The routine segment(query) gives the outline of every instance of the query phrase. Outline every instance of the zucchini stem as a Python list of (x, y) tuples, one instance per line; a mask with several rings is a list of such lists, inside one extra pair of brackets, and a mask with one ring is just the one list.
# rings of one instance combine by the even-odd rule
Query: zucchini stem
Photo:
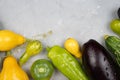
[(104, 39), (107, 39), (109, 36), (110, 35), (104, 35)]

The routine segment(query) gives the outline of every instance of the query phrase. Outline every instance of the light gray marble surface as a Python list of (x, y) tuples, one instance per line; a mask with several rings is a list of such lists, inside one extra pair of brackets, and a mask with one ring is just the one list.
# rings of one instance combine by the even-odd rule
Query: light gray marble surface
[[(119, 17), (117, 15), (117, 10), (120, 6), (120, 1), (118, 0), (0, 0), (0, 29), (8, 29), (12, 30), (29, 38), (39, 39), (43, 44), (44, 48), (49, 45), (50, 46), (57, 44), (63, 46), (63, 41), (69, 37), (73, 37), (78, 40), (81, 45), (83, 44), (90, 39), (94, 39), (98, 41), (104, 45), (104, 41), (103, 37), (105, 34), (116, 35), (110, 30), (109, 25), (110, 21)], [(29, 69), (32, 63), (36, 60), (40, 58), (47, 58), (46, 54), (48, 53), (44, 50), (42, 53), (29, 59), (29, 60), (23, 67), (23, 69), (29, 72)], [(63, 76), (57, 69), (51, 79), (52, 80), (69, 80), (64, 76)], [(17, 49), (17, 53), (16, 50), (12, 50), (17, 59), (18, 58), (19, 58), (23, 51)], [(47, 33), (52, 30), (52, 34)]]

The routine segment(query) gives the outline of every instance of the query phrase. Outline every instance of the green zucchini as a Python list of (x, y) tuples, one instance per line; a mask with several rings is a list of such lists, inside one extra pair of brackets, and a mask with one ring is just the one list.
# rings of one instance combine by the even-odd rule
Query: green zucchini
[(105, 44), (108, 50), (112, 53), (114, 54), (112, 55), (114, 55), (118, 65), (120, 66), (120, 38), (119, 38), (115, 36), (107, 36), (109, 35), (105, 36)]
[(87, 77), (79, 63), (68, 51), (61, 47), (57, 45), (53, 46), (52, 48), (48, 48), (48, 52), (49, 50), (48, 55), (48, 56), (51, 60), (54, 66), (62, 73), (70, 80), (88, 80), (88, 77)]

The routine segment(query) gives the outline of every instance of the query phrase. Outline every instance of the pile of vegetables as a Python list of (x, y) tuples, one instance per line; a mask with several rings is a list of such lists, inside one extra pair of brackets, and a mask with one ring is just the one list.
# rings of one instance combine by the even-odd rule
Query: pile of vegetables
[[(2, 65), (2, 69), (0, 71), (0, 80), (30, 80), (30, 78), (29, 78), (31, 76), (34, 80), (50, 80), (53, 75), (54, 71), (57, 70), (61, 72), (64, 75), (70, 80), (120, 80), (120, 37), (119, 39), (120, 33), (120, 19), (116, 19), (110, 23), (110, 27), (112, 31), (116, 34), (118, 35), (114, 36), (110, 35), (105, 35), (104, 38), (105, 46), (104, 46), (97, 41), (93, 39), (91, 39), (85, 43), (81, 46), (77, 40), (71, 37), (66, 39), (64, 42), (64, 47), (62, 47), (58, 45), (54, 45), (51, 47), (46, 47), (48, 59), (39, 59), (34, 61), (30, 67), (29, 71), (30, 71), (30, 76), (28, 74), (22, 67), (31, 57), (36, 56), (42, 52), (43, 48), (43, 44), (38, 40), (34, 40), (28, 39), (21, 35), (9, 30), (0, 30), (0, 50), (1, 52), (5, 52), (6, 56), (4, 57)], [(17, 59), (16, 58), (12, 53), (11, 50), (19, 46), (25, 44), (23, 43), (27, 43), (24, 53)], [(120, 7), (118, 10), (118, 17), (120, 18)]]

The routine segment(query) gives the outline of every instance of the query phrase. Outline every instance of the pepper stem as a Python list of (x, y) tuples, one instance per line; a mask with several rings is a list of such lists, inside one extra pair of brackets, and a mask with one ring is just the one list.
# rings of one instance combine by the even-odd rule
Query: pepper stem
[(46, 49), (49, 53), (50, 49), (51, 51), (51, 47), (47, 46)]

